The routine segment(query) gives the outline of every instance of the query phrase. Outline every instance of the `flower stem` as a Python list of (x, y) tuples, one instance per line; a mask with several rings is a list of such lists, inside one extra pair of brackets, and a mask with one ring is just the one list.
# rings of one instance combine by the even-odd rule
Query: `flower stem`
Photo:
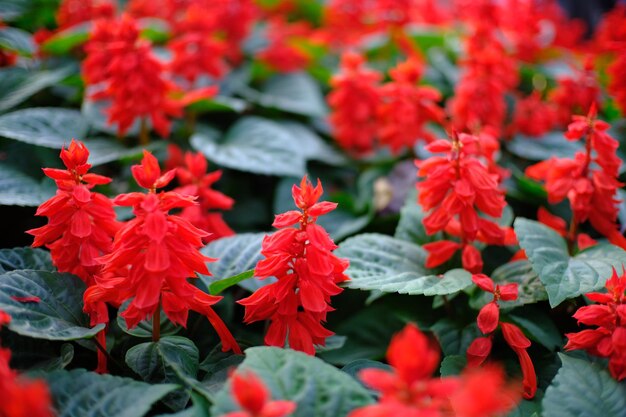
[(147, 123), (145, 118), (141, 118), (140, 126), (139, 141), (141, 145), (146, 145), (150, 142), (149, 135), (149, 131)]
[(159, 303), (153, 315), (153, 323), (152, 338), (153, 342), (158, 342), (160, 339), (160, 316), (161, 304), (159, 300)]

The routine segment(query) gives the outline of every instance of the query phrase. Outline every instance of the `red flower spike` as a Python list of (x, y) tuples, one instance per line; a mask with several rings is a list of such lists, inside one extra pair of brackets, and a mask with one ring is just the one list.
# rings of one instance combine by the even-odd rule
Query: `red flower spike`
[(612, 376), (619, 381), (626, 378), (626, 321), (626, 271), (619, 276), (614, 268), (613, 274), (606, 282), (607, 293), (590, 293), (586, 294), (589, 299), (598, 303), (580, 308), (574, 315), (579, 322), (588, 325), (597, 327), (593, 329), (588, 329), (575, 333), (565, 334), (569, 341), (565, 346), (566, 350), (582, 349), (593, 355), (609, 358), (609, 370)]
[(112, 253), (99, 259), (104, 265), (96, 285), (86, 291), (84, 296), (86, 312), (95, 313), (97, 303), (107, 302), (117, 306), (132, 298), (128, 307), (122, 314), (131, 329), (148, 316), (153, 315), (158, 307), (174, 322), (185, 327), (189, 309), (204, 314), (217, 332), (222, 342), (224, 351), (231, 350), (237, 353), (241, 352), (235, 340), (224, 324), (211, 307), (222, 298), (203, 293), (186, 279), (197, 277), (197, 273), (210, 274), (205, 262), (215, 260), (203, 256), (198, 249), (203, 245), (202, 240), (207, 234), (179, 216), (168, 214), (171, 209), (188, 207), (194, 205), (194, 198), (171, 192), (156, 192), (156, 188), (166, 185), (172, 178), (176, 171), (169, 171), (162, 175), (156, 158), (146, 151), (142, 163), (131, 168), (138, 183), (150, 190), (147, 194), (133, 193), (117, 196), (115, 204), (132, 207), (135, 218), (125, 223), (115, 237)]
[(65, 29), (80, 23), (101, 19), (106, 19), (114, 17), (116, 9), (114, 0), (63, 0), (60, 5), (56, 14), (56, 19), (59, 29)]
[(226, 414), (221, 417), (284, 417), (296, 410), (296, 403), (292, 401), (269, 401), (269, 393), (262, 380), (250, 371), (243, 373), (235, 372), (231, 378), (231, 386), (233, 397), (243, 410)]
[[(315, 223), (318, 215), (327, 213), (336, 207), (335, 203), (318, 202), (323, 190), (319, 179), (315, 188), (305, 176), (299, 186), (293, 185), (292, 192), (294, 202), (301, 211), (291, 211), (277, 216), (273, 226), (283, 228), (272, 235), (264, 236), (261, 253), (266, 257), (257, 263), (254, 275), (262, 279), (273, 275), (278, 281), (259, 289), (252, 295), (237, 302), (245, 306), (244, 322), (249, 323), (270, 318), (271, 322), (265, 338), (265, 344), (283, 347), (287, 338), (291, 348), (311, 354), (315, 353), (314, 345), (324, 345), (326, 338), (334, 334), (322, 326), (328, 312), (332, 310), (329, 304), (332, 296), (340, 293), (342, 289), (336, 285), (348, 279), (344, 274), (348, 261), (337, 257), (331, 253), (337, 247), (324, 229)], [(297, 223), (297, 228), (288, 227)]]

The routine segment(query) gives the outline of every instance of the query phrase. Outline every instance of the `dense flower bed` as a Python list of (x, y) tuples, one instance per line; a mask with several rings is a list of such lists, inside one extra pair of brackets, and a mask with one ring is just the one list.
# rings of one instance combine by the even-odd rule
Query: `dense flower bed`
[(0, 251), (0, 417), (98, 416), (359, 417), (626, 416), (626, 211), (622, 144), (626, 137), (626, 5), (615, 6), (594, 29), (568, 17), (555, 0), (367, 0), (128, 0), (0, 1), (0, 207), (7, 228)]

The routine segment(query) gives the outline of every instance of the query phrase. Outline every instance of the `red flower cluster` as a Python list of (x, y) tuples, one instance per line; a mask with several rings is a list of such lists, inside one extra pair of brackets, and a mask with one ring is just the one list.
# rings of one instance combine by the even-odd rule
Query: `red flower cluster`
[(388, 146), (394, 154), (407, 147), (412, 147), (417, 139), (425, 139), (428, 143), (435, 139), (433, 135), (424, 129), (426, 123), (431, 122), (441, 123), (444, 118), (444, 112), (436, 103), (442, 99), (439, 91), (432, 87), (417, 85), (423, 72), (423, 64), (416, 58), (410, 58), (405, 62), (399, 63), (390, 73), (392, 81), (384, 85), (380, 89), (381, 103), (378, 110), (378, 128), (380, 143)]
[(115, 4), (112, 0), (63, 0), (59, 6), (56, 16), (56, 20), (60, 29), (67, 28), (80, 23), (103, 18), (105, 19), (114, 17), (116, 9)]
[(199, 152), (195, 154), (189, 151), (184, 154), (176, 145), (169, 145), (169, 158), (167, 162), (168, 168), (176, 168), (179, 186), (173, 190), (181, 195), (197, 197), (197, 204), (181, 208), (180, 217), (187, 219), (192, 225), (208, 233), (203, 239), (204, 244), (226, 236), (234, 235), (234, 231), (226, 224), (221, 213), (214, 210), (230, 210), (234, 203), (233, 199), (212, 188), (213, 184), (221, 178), (222, 172), (218, 171), (207, 173), (208, 164), (206, 158)]
[(485, 305), (480, 311), (477, 320), (478, 327), (486, 337), (480, 337), (474, 340), (467, 350), (468, 367), (480, 366), (490, 354), (492, 347), (493, 332), (500, 326), (505, 340), (518, 356), (523, 376), (523, 396), (527, 399), (533, 398), (537, 389), (537, 379), (532, 361), (526, 350), (531, 344), (530, 340), (526, 337), (518, 327), (510, 323), (500, 322), (499, 301), (515, 301), (518, 296), (518, 285), (514, 283), (501, 286), (495, 285), (489, 277), (483, 274), (475, 274), (472, 278), (473, 282), (482, 290), (493, 294), (493, 300)]
[(446, 156), (433, 156), (426, 160), (416, 162), (418, 166), (418, 176), (425, 178), (417, 183), (419, 193), (418, 202), (428, 214), (423, 221), (427, 234), (433, 234), (444, 230), (460, 238), (460, 242), (448, 240), (443, 240), (427, 244), (422, 247), (429, 252), (426, 264), (429, 269), (447, 262), (457, 250), (461, 250), (463, 267), (473, 273), (481, 272), (483, 263), (480, 251), (471, 243), (476, 240), (490, 244), (503, 244), (507, 237), (507, 230), (501, 227), (491, 220), (479, 215), (479, 211), (483, 214), (495, 219), (500, 218), (506, 204), (503, 191), (499, 189), (498, 176), (489, 172), (486, 166), (479, 160), (480, 150), (480, 142), (477, 136), (455, 133), (451, 141), (442, 139), (434, 141), (425, 148), (432, 153), (444, 153)]
[[(0, 399), (0, 416), (5, 417), (53, 417), (52, 402), (48, 387), (44, 381), (27, 379), (20, 376), (13, 370), (10, 367), (11, 352), (7, 349), (0, 348)], [(10, 316), (4, 312), (0, 310), (0, 328), (4, 325), (10, 323)]]
[(382, 77), (379, 73), (364, 67), (364, 58), (356, 53), (345, 53), (341, 60), (341, 72), (333, 76), (330, 83), (333, 90), (328, 96), (328, 102), (332, 110), (330, 122), (334, 130), (334, 136), (342, 148), (357, 155), (364, 154), (372, 151), (374, 139), (377, 128), (376, 117), (380, 100), (380, 94), (378, 84)]
[(359, 377), (367, 385), (379, 392), (381, 396), (377, 404), (363, 407), (350, 413), (348, 417), (375, 417), (395, 415), (405, 417), (442, 417), (452, 415), (459, 417), (484, 417), (500, 415), (514, 407), (518, 397), (516, 390), (506, 384), (504, 374), (500, 368), (488, 367), (466, 371), (460, 376), (433, 378), (433, 373), (438, 369), (440, 356), (439, 351), (430, 340), (413, 325), (408, 324), (403, 331), (393, 337), (387, 352), (387, 360), (394, 370), (366, 369), (360, 372)]
[(577, 70), (573, 76), (568, 76), (557, 78), (557, 87), (549, 92), (548, 99), (556, 108), (556, 121), (558, 125), (565, 126), (570, 122), (573, 115), (582, 114), (594, 104), (600, 102), (600, 87), (595, 73), (593, 69), (593, 62), (590, 56), (588, 57), (582, 70)]
[(303, 46), (311, 32), (310, 26), (304, 22), (289, 23), (281, 17), (277, 17), (268, 21), (267, 30), (267, 34), (269, 45), (258, 53), (257, 58), (271, 69), (281, 72), (286, 73), (300, 70), (306, 67), (311, 61), (311, 57), (308, 51)]
[[(128, 327), (132, 328), (148, 316), (158, 314), (161, 308), (172, 322), (185, 326), (190, 309), (205, 315), (216, 330), (223, 344), (223, 351), (232, 350), (240, 354), (239, 346), (223, 322), (211, 307), (222, 298), (206, 294), (187, 281), (191, 277), (196, 277), (196, 273), (210, 274), (205, 262), (213, 260), (202, 255), (198, 250), (206, 233), (196, 228), (183, 218), (168, 214), (171, 209), (188, 207), (195, 204), (193, 197), (188, 197), (172, 192), (157, 193), (155, 189), (165, 187), (175, 177), (175, 171), (171, 170), (162, 175), (156, 158), (145, 150), (142, 164), (132, 166), (133, 176), (139, 185), (149, 190), (147, 194), (137, 192), (119, 195), (114, 201), (116, 205), (133, 207), (135, 218), (125, 223), (116, 235), (111, 254), (101, 258), (103, 265), (102, 275), (97, 279), (97, 285), (90, 287), (85, 293), (85, 310), (92, 313), (95, 303), (106, 302), (119, 305), (132, 298), (130, 303), (122, 315), (126, 320)], [(109, 317), (97, 316), (95, 322), (107, 322)]]
[(235, 372), (231, 377), (231, 389), (235, 400), (243, 410), (225, 414), (221, 417), (283, 417), (293, 412), (296, 408), (296, 403), (287, 400), (271, 401), (269, 393), (262, 380), (253, 373), (249, 371), (245, 373)]
[[(292, 194), (296, 206), (301, 210), (290, 211), (276, 216), (273, 226), (282, 230), (263, 238), (262, 253), (266, 258), (256, 264), (255, 275), (260, 278), (276, 277), (279, 281), (263, 287), (250, 296), (237, 302), (245, 306), (244, 322), (249, 323), (270, 318), (271, 323), (265, 338), (265, 344), (282, 347), (288, 335), (289, 347), (311, 354), (315, 353), (314, 345), (324, 345), (326, 338), (334, 334), (322, 326), (328, 312), (333, 310), (329, 304), (331, 296), (338, 294), (343, 290), (336, 285), (348, 279), (344, 272), (348, 265), (348, 261), (334, 256), (332, 251), (337, 247), (324, 229), (316, 223), (317, 218), (335, 209), (338, 204), (329, 202), (318, 202), (323, 190), (319, 180), (315, 188), (305, 176), (299, 186), (293, 185)], [(298, 228), (289, 227), (298, 223)]]
[[(527, 168), (525, 174), (534, 179), (545, 181), (549, 202), (553, 204), (568, 198), (572, 209), (575, 226), (588, 220), (594, 228), (605, 236), (614, 244), (626, 248), (626, 240), (617, 229), (617, 190), (623, 185), (616, 179), (622, 161), (615, 155), (619, 144), (606, 132), (610, 125), (596, 118), (595, 106), (592, 107), (587, 117), (575, 115), (565, 134), (568, 140), (578, 140), (585, 137), (585, 152), (579, 152), (572, 158), (551, 158)], [(592, 167), (592, 163), (596, 164), (597, 168)]]
[(181, 104), (170, 97), (176, 90), (175, 85), (163, 78), (163, 66), (152, 53), (150, 43), (139, 38), (139, 29), (136, 21), (126, 14), (117, 20), (101, 20), (96, 22), (85, 49), (87, 56), (83, 64), (83, 76), (87, 85), (93, 86), (98, 90), (90, 96), (95, 100), (111, 99), (111, 105), (107, 111), (109, 123), (117, 123), (119, 135), (123, 135), (138, 118), (144, 123), (149, 118), (155, 130), (162, 136), (169, 136), (171, 121), (167, 118), (182, 115)]
[(626, 75), (626, 5), (622, 4), (618, 4), (614, 9), (605, 16), (597, 35), (601, 48), (613, 54), (615, 58), (606, 70), (610, 77), (610, 82), (608, 86), (608, 90), (615, 99), (618, 106), (621, 110), (622, 114), (626, 114), (626, 87), (623, 81)]
[(573, 317), (580, 323), (590, 326), (598, 326), (594, 329), (588, 329), (575, 333), (569, 333), (565, 335), (569, 340), (565, 347), (566, 350), (573, 350), (582, 349), (593, 355), (609, 358), (609, 370), (612, 376), (619, 381), (626, 379), (626, 270), (619, 276), (613, 268), (613, 273), (606, 283), (607, 293), (591, 293), (585, 294), (589, 299), (599, 304), (590, 305), (579, 308)]
[(546, 102), (541, 99), (541, 94), (536, 90), (528, 96), (517, 100), (516, 102), (510, 134), (518, 133), (534, 137), (540, 136), (550, 131), (555, 124), (556, 113), (554, 107), (551, 103)]
[(43, 169), (45, 175), (55, 180), (58, 189), (56, 195), (40, 205), (35, 215), (48, 216), (48, 225), (26, 231), (35, 237), (32, 247), (44, 245), (50, 249), (52, 261), (60, 272), (69, 272), (78, 276), (89, 285), (93, 285), (95, 276), (100, 270), (99, 257), (111, 252), (112, 240), (120, 225), (116, 220), (116, 216), (111, 201), (104, 195), (91, 191), (94, 186), (109, 183), (110, 178), (88, 172), (92, 165), (88, 164), (89, 151), (83, 143), (72, 139), (68, 149), (62, 148), (60, 156), (66, 168), (65, 170), (49, 168)]

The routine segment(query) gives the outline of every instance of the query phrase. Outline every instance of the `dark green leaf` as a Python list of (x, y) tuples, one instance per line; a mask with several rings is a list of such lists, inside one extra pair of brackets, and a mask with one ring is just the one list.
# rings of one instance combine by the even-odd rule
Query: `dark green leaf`
[(314, 160), (322, 162), (329, 165), (338, 166), (344, 165), (348, 162), (344, 155), (327, 143), (318, 135), (312, 130), (303, 124), (291, 121), (283, 121), (279, 124), (289, 131), (292, 136), (294, 141), (298, 143), (301, 151), (307, 160)]
[(149, 411), (153, 404), (175, 389), (176, 385), (169, 384), (151, 385), (131, 379), (93, 373), (80, 369), (69, 371), (56, 371), (46, 375), (53, 398), (58, 417), (142, 417)]
[(607, 371), (586, 361), (562, 354), (558, 354), (563, 364), (552, 383), (547, 389), (542, 403), (544, 417), (586, 417), (591, 416), (614, 417), (623, 417), (626, 410), (626, 389), (611, 377)]
[(480, 336), (481, 334), (475, 322), (468, 326), (460, 326), (448, 318), (442, 319), (435, 323), (430, 329), (436, 336), (438, 341), (445, 356), (454, 355), (464, 356), (467, 349), (473, 340)]
[[(152, 338), (153, 322), (153, 318), (151, 317), (141, 321), (137, 326), (132, 329), (127, 328), (125, 319), (121, 315), (126, 309), (130, 303), (130, 301), (126, 301), (120, 308), (118, 316), (117, 314), (116, 322), (122, 331), (133, 336), (141, 338)], [(181, 327), (171, 322), (163, 312), (160, 313), (160, 335), (165, 336), (174, 335), (180, 331)]]
[(78, 110), (58, 108), (27, 108), (0, 116), (0, 135), (8, 138), (35, 145), (59, 149), (69, 144), (72, 138), (83, 139), (87, 132), (89, 125)]
[(583, 150), (582, 143), (575, 141), (568, 141), (564, 136), (562, 132), (552, 132), (536, 138), (522, 135), (517, 135), (511, 141), (507, 143), (507, 149), (518, 156), (534, 161), (541, 161), (553, 157), (573, 157), (576, 152)]
[[(99, 325), (93, 328), (89, 328), (89, 320), (82, 310), (85, 285), (80, 279), (72, 275), (41, 271), (27, 270), (17, 270), (0, 275), (0, 309), (9, 314), (12, 319), (8, 326), (10, 330), (22, 335), (40, 339), (57, 340), (72, 340), (90, 338), (96, 335), (105, 325)], [(20, 302), (12, 299), (13, 296), (20, 297), (38, 297), (40, 302)]]
[(53, 265), (48, 251), (39, 248), (21, 247), (22, 248), (0, 249), (0, 273), (22, 269), (27, 269), (49, 271), (55, 271), (56, 269)]
[(220, 165), (237, 170), (267, 175), (290, 176), (296, 176), (301, 177), (305, 171), (305, 155), (301, 154), (298, 142), (287, 129), (270, 120), (254, 116), (248, 116), (238, 120), (228, 131), (223, 138), (213, 130), (201, 127), (191, 138), (191, 144), (195, 149), (200, 151), (210, 160)]
[[(263, 380), (271, 393), (272, 399), (284, 399), (296, 402), (297, 407), (293, 414), (294, 417), (312, 417), (345, 416), (353, 409), (372, 403), (372, 398), (366, 390), (350, 376), (317, 358), (293, 350), (270, 347), (254, 347), (246, 350), (246, 360), (237, 368), (238, 372), (251, 371)], [(227, 384), (216, 396), (214, 405), (212, 409), (212, 415), (218, 416), (239, 409), (233, 402), (229, 384)]]
[(442, 377), (457, 375), (459, 375), (466, 365), (467, 361), (465, 355), (450, 355), (444, 357), (440, 365), (440, 373)]
[(71, 68), (61, 68), (53, 70), (46, 70), (34, 72), (25, 70), (21, 68), (12, 68), (0, 69), (0, 112), (4, 112), (19, 104), (41, 90), (56, 84), (68, 76), (71, 72)]
[(2, 48), (28, 55), (34, 53), (35, 49), (35, 44), (30, 33), (20, 29), (11, 27), (0, 28), (0, 48)]
[(560, 332), (548, 314), (536, 308), (527, 307), (523, 309), (519, 309), (507, 315), (509, 319), (523, 329), (531, 338), (544, 346), (549, 350), (554, 350), (563, 345), (563, 338)]
[(350, 259), (350, 266), (346, 273), (351, 279), (347, 285), (351, 288), (367, 290), (380, 290), (386, 292), (396, 292), (404, 294), (443, 295), (452, 294), (468, 287), (472, 284), (470, 272), (460, 269), (453, 269), (440, 276), (434, 275), (424, 265), (427, 253), (420, 246), (381, 234), (362, 234), (349, 239), (342, 243), (337, 251), (336, 256)]
[(535, 271), (546, 288), (551, 306), (556, 306), (566, 299), (575, 297), (588, 292), (600, 290), (612, 273), (612, 268), (620, 269), (626, 262), (626, 251), (616, 246), (608, 244), (599, 244), (580, 253), (574, 257), (570, 257), (566, 241), (552, 229), (538, 222), (518, 217), (515, 221), (515, 231), (518, 237), (520, 245), (525, 251)]
[(31, 206), (38, 206), (45, 201), (54, 195), (55, 189), (53, 185), (47, 181), (41, 183), (27, 175), (7, 164), (2, 164), (0, 167), (0, 205)]

